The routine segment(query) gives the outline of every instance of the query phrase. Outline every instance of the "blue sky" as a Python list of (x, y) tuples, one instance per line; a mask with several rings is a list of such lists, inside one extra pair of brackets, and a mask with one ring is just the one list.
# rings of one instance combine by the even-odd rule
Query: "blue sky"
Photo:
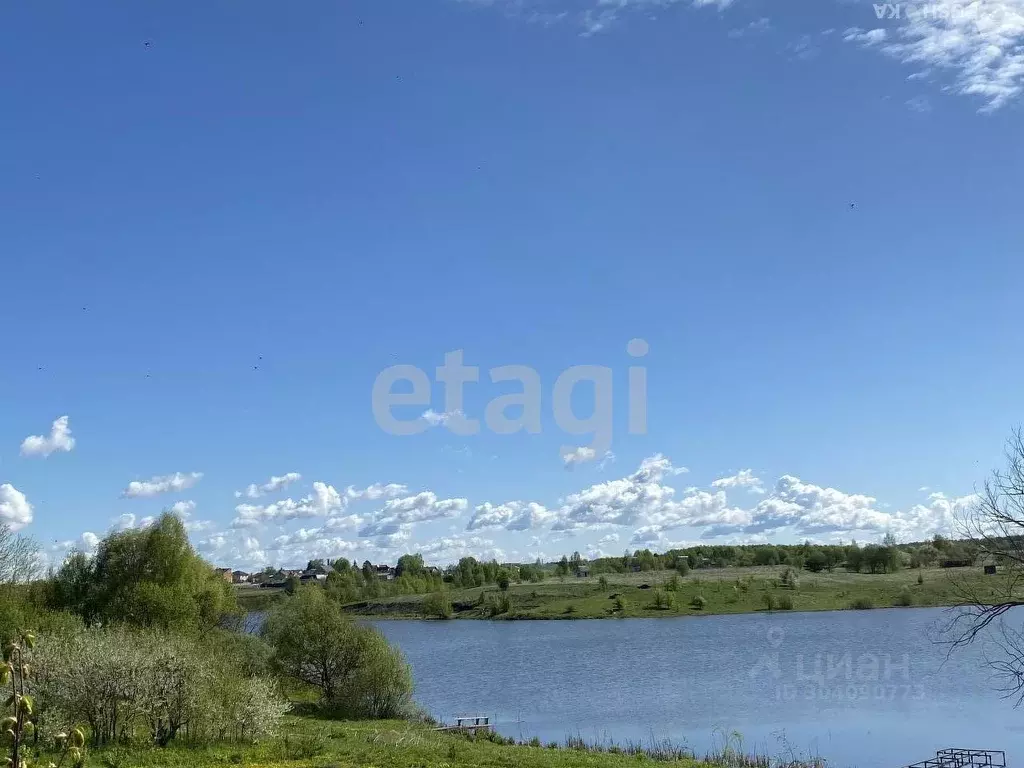
[[(199, 550), (220, 565), (302, 564), (310, 555), (390, 561), (408, 549), (442, 564), (467, 553), (513, 559), (711, 542), (910, 538), (948, 529), (952, 509), (1000, 462), (1003, 438), (1021, 418), (1019, 304), (1024, 226), (1020, 208), (1023, 0), (990, 0), (968, 12), (953, 4), (901, 6), (900, 19), (880, 18), (870, 2), (441, 1), (286, 4), (258, 1), (177, 6), (125, 3), (6, 5), (0, 12), (0, 329), (0, 517), (40, 540), (50, 557), (173, 507), (186, 517)], [(483, 377), (465, 388), (464, 413), (480, 419), (489, 400), (517, 389), (488, 381), (489, 368), (530, 365), (542, 382), (540, 433), (459, 435), (442, 422), (410, 437), (387, 434), (374, 420), (370, 397), (377, 374), (398, 363), (433, 371), (456, 349)], [(613, 375), (611, 451), (562, 453), (591, 439), (562, 432), (553, 416), (553, 382), (573, 365), (604, 365)], [(628, 433), (627, 369), (646, 367), (646, 434)], [(429, 405), (395, 409), (402, 419), (445, 413), (444, 390), (436, 382)], [(630, 339), (646, 340), (650, 352), (638, 361), (625, 352)], [(580, 417), (594, 405), (583, 386), (572, 397)]]

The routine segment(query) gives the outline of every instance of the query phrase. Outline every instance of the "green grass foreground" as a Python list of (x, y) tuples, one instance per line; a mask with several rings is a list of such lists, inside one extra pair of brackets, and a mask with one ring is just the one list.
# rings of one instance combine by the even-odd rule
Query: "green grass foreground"
[[(508, 610), (499, 612), (491, 605), (501, 593), (495, 586), (453, 590), (448, 594), (453, 608), (451, 618), (484, 619), (580, 619), (714, 615), (776, 611), (815, 611), (922, 606), (950, 606), (960, 603), (965, 585), (978, 595), (1005, 588), (1005, 579), (984, 575), (980, 567), (950, 569), (932, 568), (899, 570), (891, 573), (851, 573), (838, 569), (832, 572), (795, 571), (797, 582), (794, 588), (783, 583), (784, 566), (693, 570), (685, 577), (677, 577), (677, 589), (671, 590), (674, 571), (653, 571), (625, 574), (606, 574), (607, 586), (602, 586), (598, 577), (553, 579), (537, 584), (512, 584), (508, 590)], [(384, 618), (432, 618), (425, 613), (425, 595), (406, 595), (347, 604), (344, 609), (351, 614)]]
[[(107, 768), (142, 768), (164, 766), (171, 768), (216, 768), (235, 765), (295, 768), (467, 768), (617, 768), (669, 761), (681, 768), (706, 768), (713, 765), (732, 768), (767, 768), (769, 759), (748, 757), (733, 749), (724, 749), (720, 754), (698, 760), (664, 744), (587, 748), (570, 740), (565, 745), (517, 743), (497, 736), (493, 742), (481, 734), (474, 738), (459, 734), (434, 731), (430, 725), (406, 721), (335, 721), (289, 715), (284, 721), (281, 735), (254, 746), (225, 745), (193, 748), (182, 742), (164, 748), (112, 747), (89, 751), (85, 764)], [(818, 764), (789, 763), (795, 768), (814, 768)]]

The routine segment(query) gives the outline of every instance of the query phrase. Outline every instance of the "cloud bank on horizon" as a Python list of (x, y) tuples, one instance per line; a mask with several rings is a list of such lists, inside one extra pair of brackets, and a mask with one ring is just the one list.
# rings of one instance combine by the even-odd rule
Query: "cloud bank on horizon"
[[(311, 558), (394, 559), (407, 552), (421, 552), (427, 561), (444, 565), (466, 555), (490, 559), (524, 561), (555, 558), (567, 550), (581, 550), (589, 557), (619, 554), (619, 547), (664, 550), (700, 544), (748, 544), (805, 540), (832, 542), (855, 537), (872, 541), (890, 533), (902, 540), (919, 540), (953, 532), (956, 511), (973, 502), (973, 495), (954, 497), (920, 486), (926, 500), (895, 512), (869, 494), (844, 492), (785, 473), (770, 486), (750, 467), (717, 477), (704, 488), (692, 486), (679, 491), (670, 482), (690, 470), (657, 453), (647, 457), (627, 476), (594, 483), (549, 504), (536, 500), (482, 501), (474, 506), (464, 497), (441, 498), (432, 490), (413, 491), (403, 483), (374, 483), (361, 489), (351, 485), (341, 490), (322, 480), (313, 481), (310, 493), (257, 504), (245, 501), (233, 505), (234, 516), (228, 524), (196, 517), (197, 502), (179, 499), (162, 510), (180, 517), (201, 554), (218, 565), (251, 569), (274, 566), (299, 566)], [(175, 473), (130, 482), (120, 495), (128, 500), (190, 490), (204, 477), (204, 472)], [(0, 485), (0, 520), (16, 531), (33, 523), (33, 506), (22, 492), (9, 484)], [(288, 472), (234, 494), (251, 500), (282, 492), (302, 479), (299, 472)], [(71, 548), (94, 553), (102, 535), (86, 530), (76, 539), (55, 542), (46, 549), (50, 563), (60, 561)], [(148, 527), (156, 517), (125, 513), (111, 520), (108, 531)], [(450, 521), (444, 535), (423, 536), (422, 525)]]

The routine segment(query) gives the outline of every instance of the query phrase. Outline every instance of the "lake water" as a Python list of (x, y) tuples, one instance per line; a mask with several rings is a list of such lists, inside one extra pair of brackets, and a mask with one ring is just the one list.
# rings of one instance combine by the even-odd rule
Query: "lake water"
[(956, 652), (947, 660), (945, 647), (932, 642), (949, 615), (941, 609), (883, 610), (651, 619), (495, 622), (386, 620), (374, 624), (403, 650), (412, 667), (418, 704), (444, 721), (460, 714), (491, 715), (504, 735), (562, 741), (570, 735), (602, 743), (671, 739), (701, 752), (722, 742), (721, 732), (739, 731), (745, 748), (776, 757), (792, 749), (802, 756), (819, 755), (835, 767), (894, 768), (933, 756), (937, 748), (960, 747), (1005, 750), (1010, 767), (1024, 759), (1024, 713), (998, 694), (979, 647)]

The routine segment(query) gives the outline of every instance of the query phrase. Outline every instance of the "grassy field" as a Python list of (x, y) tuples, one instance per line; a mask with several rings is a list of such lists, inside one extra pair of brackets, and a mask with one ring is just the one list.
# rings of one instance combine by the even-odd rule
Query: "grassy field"
[(283, 588), (260, 588), (249, 585), (235, 585), (235, 595), (240, 607), (247, 611), (258, 611), (265, 610), (286, 592)]
[(224, 745), (206, 748), (194, 748), (174, 743), (166, 748), (117, 747), (91, 750), (87, 756), (87, 765), (108, 768), (138, 768), (165, 766), (169, 768), (217, 768), (233, 765), (299, 768), (500, 768), (623, 768), (640, 764), (670, 761), (681, 768), (700, 768), (713, 765), (734, 768), (767, 768), (767, 761), (724, 750), (718, 755), (698, 760), (664, 744), (636, 745), (598, 749), (585, 749), (571, 743), (549, 745), (517, 743), (497, 737), (492, 741), (482, 735), (472, 739), (464, 735), (432, 731), (431, 726), (404, 721), (376, 721), (348, 722), (289, 716), (284, 724), (282, 735), (256, 746)]
[[(681, 579), (675, 592), (667, 589), (674, 572), (668, 571), (606, 575), (607, 587), (600, 585), (599, 577), (552, 579), (539, 584), (511, 585), (508, 591), (511, 609), (496, 615), (489, 605), (500, 594), (496, 586), (452, 591), (450, 595), (456, 618), (539, 619), (565, 619), (702, 615), (758, 612), (770, 610), (812, 611), (903, 606), (947, 606), (959, 603), (957, 585), (968, 583), (983, 591), (1006, 584), (1000, 577), (985, 577), (980, 568), (903, 570), (887, 574), (850, 573), (839, 570), (819, 573), (797, 572), (797, 585), (793, 589), (782, 584), (783, 567), (700, 569)], [(422, 617), (424, 596), (413, 595), (366, 601), (345, 606), (350, 613), (381, 617)]]

